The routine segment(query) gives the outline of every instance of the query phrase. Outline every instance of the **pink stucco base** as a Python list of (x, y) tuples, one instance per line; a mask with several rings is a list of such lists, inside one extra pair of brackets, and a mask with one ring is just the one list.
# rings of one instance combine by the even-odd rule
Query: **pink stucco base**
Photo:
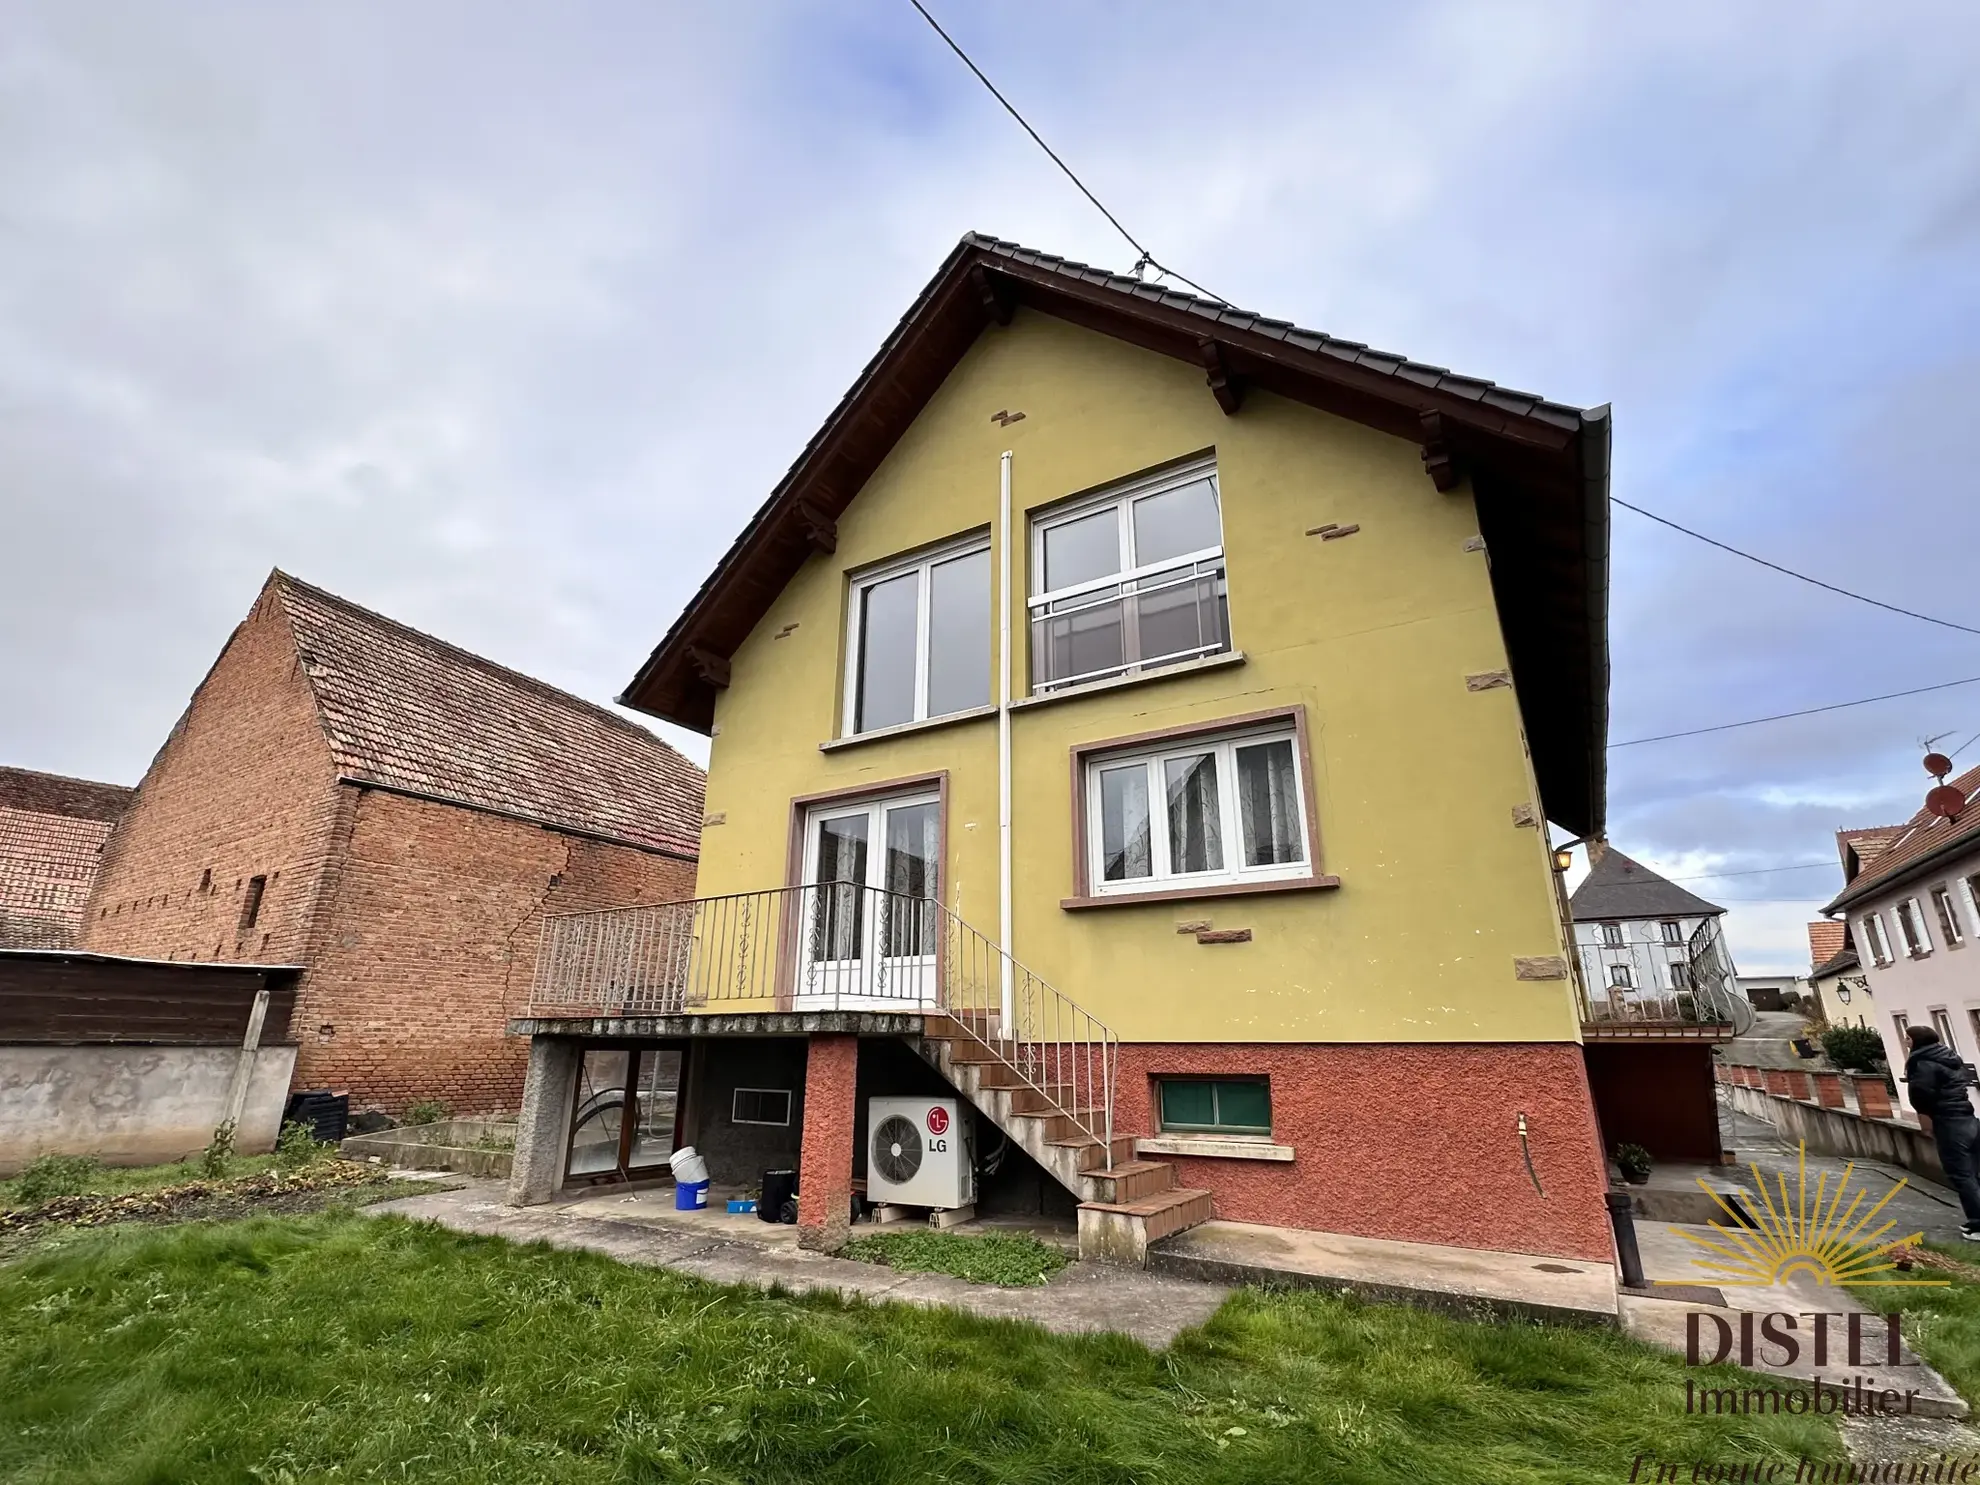
[[(1572, 1044), (1140, 1044), (1122, 1046), (1116, 1129), (1154, 1131), (1153, 1080), (1159, 1076), (1263, 1075), (1270, 1080), (1274, 1142), (1296, 1149), (1292, 1163), (1152, 1155), (1176, 1163), (1182, 1185), (1211, 1189), (1218, 1218), (1383, 1238), (1614, 1262), (1613, 1238), (1603, 1198), (1608, 1180), (1581, 1049)], [(1524, 1161), (1517, 1122), (1523, 1112), (1538, 1188)]]
[(852, 1035), (814, 1034), (809, 1041), (805, 1082), (799, 1182), (799, 1245), (831, 1252), (844, 1245), (849, 1232), (856, 1110), (858, 1038)]

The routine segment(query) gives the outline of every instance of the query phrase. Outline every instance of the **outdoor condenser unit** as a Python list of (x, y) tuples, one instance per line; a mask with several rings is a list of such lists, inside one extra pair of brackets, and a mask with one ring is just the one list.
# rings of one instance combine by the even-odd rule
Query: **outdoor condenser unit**
[(949, 1210), (974, 1204), (976, 1194), (973, 1143), (969, 1113), (957, 1099), (876, 1097), (869, 1100), (867, 1196), (871, 1201)]

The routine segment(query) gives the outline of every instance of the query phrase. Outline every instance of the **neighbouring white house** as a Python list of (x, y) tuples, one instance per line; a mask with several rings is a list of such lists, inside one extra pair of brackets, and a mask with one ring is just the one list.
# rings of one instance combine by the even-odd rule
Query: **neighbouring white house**
[(1725, 909), (1693, 894), (1599, 840), (1587, 843), (1591, 870), (1570, 898), (1581, 970), (1591, 1003), (1605, 1019), (1694, 1020), (1700, 963), (1722, 963), (1729, 974), (1731, 968), (1719, 924)]
[(1808, 983), (1819, 1003), (1822, 1018), (1830, 1025), (1869, 1028), (1876, 1026), (1876, 1006), (1843, 922), (1824, 920), (1807, 924), (1811, 961)]
[(1903, 1069), (1908, 1049), (1904, 1030), (1914, 1023), (1929, 1023), (1968, 1062), (1980, 1061), (1980, 951), (1967, 952), (1980, 930), (1980, 768), (1972, 769), (1932, 791), (1930, 804), (1901, 826), (1837, 833), (1846, 885), (1823, 911), (1844, 921), (1874, 1009), (1870, 1023), (1881, 1033), (1892, 1068)]

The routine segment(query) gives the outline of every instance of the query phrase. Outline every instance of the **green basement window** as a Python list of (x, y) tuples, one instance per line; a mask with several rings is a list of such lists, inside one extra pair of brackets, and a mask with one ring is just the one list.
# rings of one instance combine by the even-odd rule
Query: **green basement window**
[(1163, 1079), (1158, 1082), (1160, 1127), (1163, 1132), (1206, 1133), (1233, 1135), (1271, 1135), (1269, 1083), (1262, 1079)]

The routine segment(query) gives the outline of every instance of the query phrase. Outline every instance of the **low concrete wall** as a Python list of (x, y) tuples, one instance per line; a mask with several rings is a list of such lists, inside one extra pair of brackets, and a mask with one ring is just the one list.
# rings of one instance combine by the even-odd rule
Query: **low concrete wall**
[[(224, 1115), (229, 1088), (241, 1053), (239, 1047), (17, 1044), (0, 1046), (0, 1176), (12, 1175), (40, 1154), (89, 1154), (109, 1165), (132, 1166), (176, 1161), (204, 1150)], [(275, 1146), (296, 1055), (294, 1046), (266, 1046), (258, 1051), (234, 1148), (241, 1153), (265, 1153)]]
[(1943, 1185), (1946, 1178), (1932, 1137), (1917, 1127), (1894, 1120), (1867, 1118), (1848, 1110), (1831, 1108), (1737, 1084), (1728, 1084), (1735, 1109), (1766, 1121), (1791, 1140), (1805, 1143), (1809, 1151), (1896, 1164)]
[(476, 1176), (510, 1178), (518, 1124), (510, 1121), (463, 1119), (394, 1129), (345, 1138), (340, 1148), (344, 1154), (354, 1158), (376, 1157), (393, 1165), (414, 1169), (444, 1170)]

